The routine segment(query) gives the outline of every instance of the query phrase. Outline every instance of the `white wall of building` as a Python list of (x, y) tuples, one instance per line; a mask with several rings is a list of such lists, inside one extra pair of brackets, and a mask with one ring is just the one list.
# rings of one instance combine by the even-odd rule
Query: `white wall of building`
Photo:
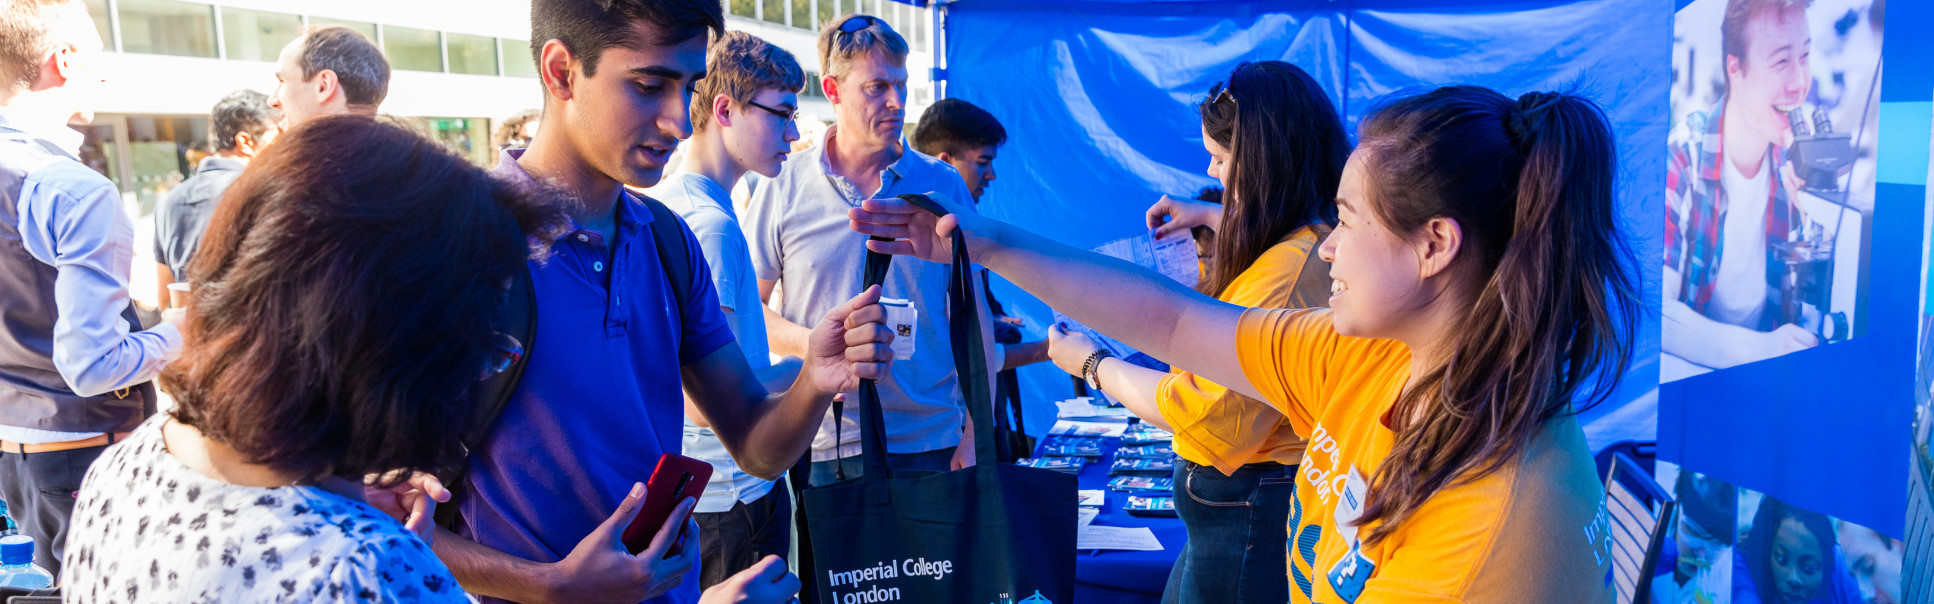
[[(267, 93), (276, 85), (272, 62), (166, 56), (111, 52), (103, 61), (107, 84), (96, 111), (104, 113), (179, 115), (205, 114), (223, 95), (245, 87)], [(192, 3), (375, 23), (385, 25), (521, 40), (530, 37), (530, 0), (186, 0)], [(542, 106), (542, 92), (534, 79), (395, 70), (383, 111), (388, 114), (417, 117), (465, 117), (501, 119), (522, 109)], [(819, 72), (815, 32), (729, 15), (727, 28), (746, 31), (776, 44), (794, 54), (806, 69)], [(911, 86), (928, 87), (931, 56), (918, 48), (909, 59)], [(831, 106), (821, 98), (802, 99), (802, 110), (810, 117), (830, 122)], [(917, 117), (927, 104), (910, 97), (909, 117)], [(503, 62), (528, 60), (524, 56), (505, 54)]]

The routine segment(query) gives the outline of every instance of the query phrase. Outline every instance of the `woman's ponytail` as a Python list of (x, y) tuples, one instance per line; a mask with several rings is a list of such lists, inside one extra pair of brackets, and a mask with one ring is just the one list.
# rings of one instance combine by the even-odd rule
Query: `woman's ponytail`
[(1409, 233), (1436, 216), (1454, 218), (1463, 230), (1484, 280), (1445, 364), (1418, 377), (1390, 415), (1398, 438), (1391, 456), (1378, 471), (1360, 524), (1381, 521), (1365, 539), (1378, 542), (1438, 490), (1480, 478), (1518, 457), (1551, 420), (1608, 398), (1629, 359), (1638, 310), (1636, 285), (1628, 267), (1636, 262), (1619, 233), (1614, 193), (1615, 155), (1612, 134), (1603, 112), (1588, 100), (1562, 93), (1530, 93), (1514, 101), (1482, 87), (1452, 87), (1399, 100), (1374, 112), (1363, 124), (1360, 148), (1373, 169), (1371, 207), (1398, 233)]

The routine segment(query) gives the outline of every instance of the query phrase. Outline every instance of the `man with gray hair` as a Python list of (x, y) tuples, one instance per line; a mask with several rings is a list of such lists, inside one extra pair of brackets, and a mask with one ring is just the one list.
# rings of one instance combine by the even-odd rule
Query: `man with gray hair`
[[(865, 237), (847, 228), (848, 212), (866, 199), (937, 192), (958, 201), (973, 199), (961, 177), (948, 164), (908, 148), (903, 133), (908, 74), (908, 43), (884, 21), (868, 15), (850, 15), (831, 21), (820, 34), (818, 48), (824, 76), (817, 83), (834, 106), (836, 121), (816, 144), (787, 161), (777, 177), (757, 188), (750, 201), (745, 222), (762, 299), (769, 304), (775, 288), (783, 287), (780, 308), (766, 311), (771, 352), (792, 357), (803, 354), (808, 324), (861, 289)], [(889, 328), (895, 332), (895, 360), (878, 384), (887, 430), (889, 461), (897, 468), (926, 471), (958, 469), (974, 464), (973, 446), (958, 446), (973, 428), (964, 411), (947, 322), (948, 267), (931, 263), (895, 262), (884, 283)], [(819, 485), (860, 475), (857, 406), (824, 418), (812, 446), (810, 483)], [(983, 310), (981, 332), (992, 368), (1000, 367), (1000, 348), (994, 345), (989, 311)]]
[(159, 300), (164, 307), (168, 304), (170, 283), (187, 280), (187, 267), (224, 192), (255, 156), (263, 151), (279, 134), (280, 115), (271, 107), (268, 95), (252, 90), (240, 90), (229, 94), (215, 105), (211, 113), (214, 154), (201, 160), (194, 175), (169, 192), (160, 203), (155, 214), (155, 255)]
[(270, 105), (283, 113), (282, 129), (286, 130), (312, 118), (329, 115), (352, 114), (374, 116), (386, 95), (390, 74), (390, 66), (380, 49), (361, 33), (347, 27), (330, 25), (310, 27), (281, 51), (276, 74), (278, 84)]
[(76, 0), (13, 0), (0, 5), (0, 200), (0, 273), (0, 305), (7, 317), (0, 324), (0, 494), (24, 534), (36, 540), (35, 563), (58, 575), (76, 494), (87, 469), (102, 452), (155, 412), (156, 394), (149, 383), (181, 346), (180, 311), (164, 311), (165, 324), (142, 332), (127, 290), (133, 255), (133, 228), (115, 184), (77, 159), (84, 137), (67, 125), (92, 119), (89, 103), (97, 97), (102, 40), (83, 2)]

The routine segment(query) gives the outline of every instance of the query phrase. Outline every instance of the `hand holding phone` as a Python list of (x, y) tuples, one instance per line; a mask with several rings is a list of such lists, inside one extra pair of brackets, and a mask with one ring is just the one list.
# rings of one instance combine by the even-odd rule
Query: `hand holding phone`
[[(687, 498), (697, 499), (702, 496), (713, 470), (710, 463), (672, 453), (666, 453), (661, 456), (653, 473), (646, 485), (646, 493), (637, 514), (621, 535), (621, 540), (629, 552), (635, 555), (647, 548), (660, 527), (664, 526), (679, 503)], [(681, 522), (680, 534), (675, 536), (667, 555), (676, 555), (683, 538)]]

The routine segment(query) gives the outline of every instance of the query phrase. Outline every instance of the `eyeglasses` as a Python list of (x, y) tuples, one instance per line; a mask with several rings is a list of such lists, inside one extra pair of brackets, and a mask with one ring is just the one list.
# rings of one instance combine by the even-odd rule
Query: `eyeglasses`
[(798, 109), (788, 111), (775, 108), (764, 105), (748, 99), (744, 104), (763, 110), (779, 117), (788, 122), (793, 122), (797, 120), (798, 114)]
[(480, 381), (490, 379), (507, 370), (522, 358), (526, 352), (522, 344), (514, 337), (501, 332), (493, 333), (490, 355), (479, 377)]
[(857, 15), (846, 20), (838, 27), (838, 31), (843, 34), (850, 34), (867, 28), (876, 23), (883, 23), (880, 19), (867, 15)]

